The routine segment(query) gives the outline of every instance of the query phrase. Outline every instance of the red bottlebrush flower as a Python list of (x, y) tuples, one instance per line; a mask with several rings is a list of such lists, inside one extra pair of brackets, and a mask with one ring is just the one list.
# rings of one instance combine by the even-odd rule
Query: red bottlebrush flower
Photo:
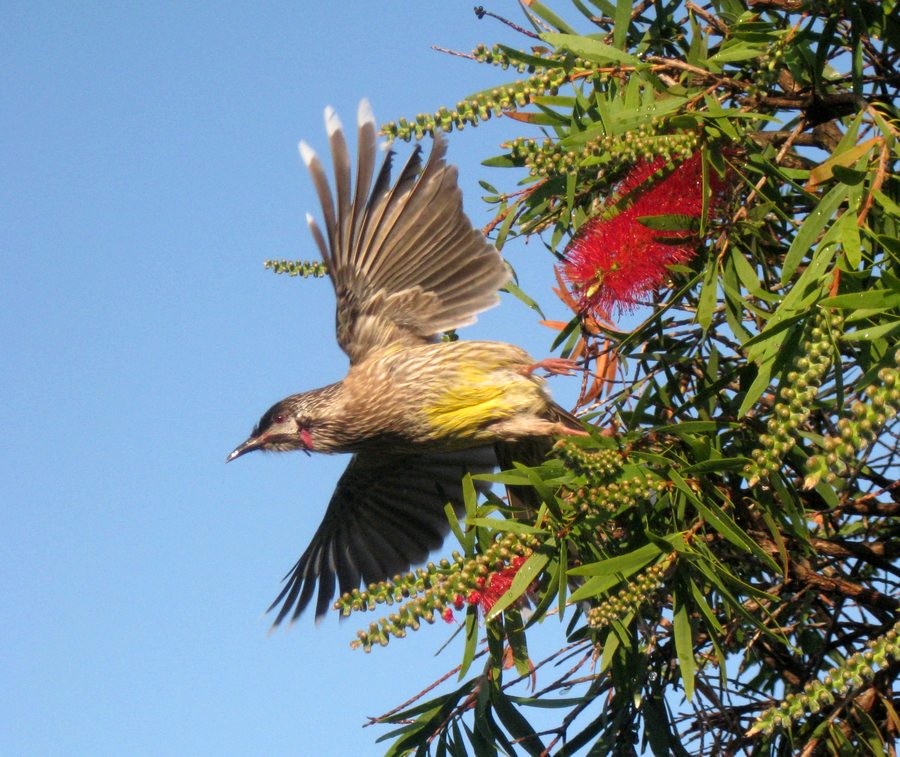
[(456, 594), (453, 601), (453, 605), (456, 610), (462, 610), (465, 605), (465, 600), (462, 595)]
[[(562, 271), (581, 307), (605, 318), (614, 307), (624, 310), (634, 307), (641, 295), (654, 291), (665, 281), (668, 266), (689, 261), (696, 255), (698, 240), (696, 226), (703, 209), (702, 155), (698, 152), (665, 173), (664, 157), (638, 162), (619, 184), (614, 201), (608, 204), (605, 212), (586, 223), (566, 251)], [(707, 207), (714, 211), (721, 202), (723, 182), (712, 170), (709, 175), (711, 193)], [(654, 216), (669, 216), (664, 228), (651, 228), (650, 223), (639, 220)]]
[(441, 616), (444, 621), (448, 623), (453, 623), (454, 619), (453, 607), (447, 607), (441, 612)]
[(469, 600), (470, 604), (479, 603), (485, 612), (489, 611), (500, 598), (504, 594), (508, 591), (518, 571), (527, 559), (522, 556), (517, 556), (510, 561), (509, 565), (502, 569), (489, 575), (482, 591), (478, 592), (473, 591), (470, 595)]

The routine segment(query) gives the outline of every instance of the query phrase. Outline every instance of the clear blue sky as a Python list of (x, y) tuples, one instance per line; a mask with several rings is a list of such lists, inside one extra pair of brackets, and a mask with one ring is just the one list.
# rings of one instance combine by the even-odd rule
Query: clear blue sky
[[(0, 47), (2, 166), (0, 307), (3, 543), (0, 553), (0, 754), (377, 754), (379, 729), (360, 729), (365, 717), (389, 710), (459, 661), (459, 643), (434, 660), (452, 629), (442, 623), (367, 656), (347, 644), (367, 618), (314, 625), (311, 616), (270, 636), (264, 610), (316, 527), (346, 459), (256, 454), (225, 467), (224, 459), (273, 400), (339, 379), (347, 361), (334, 343), (332, 298), (329, 284), (277, 277), (262, 268), (263, 259), (315, 257), (302, 214), (318, 207), (295, 147), (301, 137), (323, 152), (322, 108), (330, 103), (352, 125), (359, 99), (368, 96), (380, 121), (432, 109), (510, 76), (430, 50), (431, 43), (467, 51), (480, 41), (523, 41), (492, 20), (476, 21), (470, 2), (195, 4), (86, 4), (6, 2), (0, 14), (4, 41)], [(479, 225), (487, 219), (476, 180), (512, 183), (512, 177), (478, 166), (516, 124), (492, 122), (451, 136), (450, 159), (460, 165), (467, 206)], [(462, 336), (516, 341), (537, 354), (547, 354), (552, 336), (520, 302), (508, 297)], [(531, 294), (549, 304), (552, 260), (537, 243), (506, 248)], [(571, 401), (576, 380), (555, 379), (556, 396)], [(492, 9), (519, 18), (514, 1), (498, 0)]]

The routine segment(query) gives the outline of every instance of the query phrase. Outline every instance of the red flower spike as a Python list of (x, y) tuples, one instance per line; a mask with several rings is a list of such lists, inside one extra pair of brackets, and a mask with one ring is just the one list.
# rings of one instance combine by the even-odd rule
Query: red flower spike
[[(613, 203), (608, 203), (606, 212), (586, 222), (566, 251), (562, 272), (582, 310), (603, 316), (614, 308), (627, 311), (636, 305), (640, 296), (656, 290), (666, 279), (669, 265), (690, 262), (696, 253), (699, 240), (691, 222), (701, 218), (703, 206), (702, 156), (697, 153), (666, 172), (664, 157), (658, 157), (651, 161), (639, 161), (620, 183)], [(652, 228), (638, 219), (653, 216), (677, 216), (685, 219), (685, 228)], [(708, 204), (711, 213), (721, 204), (723, 181), (712, 170), (709, 175), (711, 195)]]
[(494, 573), (490, 574), (485, 584), (484, 591), (480, 593), (479, 601), (485, 612), (489, 611), (493, 606), (509, 589), (515, 577), (525, 560), (523, 556), (517, 556), (511, 560), (508, 566)]
[(447, 607), (442, 611), (441, 616), (445, 622), (450, 623), (454, 622), (454, 617), (453, 608)]

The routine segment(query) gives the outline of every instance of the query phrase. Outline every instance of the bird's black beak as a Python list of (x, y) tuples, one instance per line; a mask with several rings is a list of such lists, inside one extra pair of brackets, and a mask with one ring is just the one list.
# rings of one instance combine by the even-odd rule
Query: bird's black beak
[(262, 444), (262, 440), (256, 437), (250, 437), (231, 452), (226, 458), (226, 463), (231, 462), (246, 453), (259, 448)]

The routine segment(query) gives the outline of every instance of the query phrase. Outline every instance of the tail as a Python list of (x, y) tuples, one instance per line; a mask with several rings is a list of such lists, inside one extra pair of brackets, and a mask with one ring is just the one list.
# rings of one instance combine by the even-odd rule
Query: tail
[(563, 425), (577, 435), (585, 435), (584, 425), (578, 417), (555, 402), (551, 402), (547, 414), (547, 418)]

